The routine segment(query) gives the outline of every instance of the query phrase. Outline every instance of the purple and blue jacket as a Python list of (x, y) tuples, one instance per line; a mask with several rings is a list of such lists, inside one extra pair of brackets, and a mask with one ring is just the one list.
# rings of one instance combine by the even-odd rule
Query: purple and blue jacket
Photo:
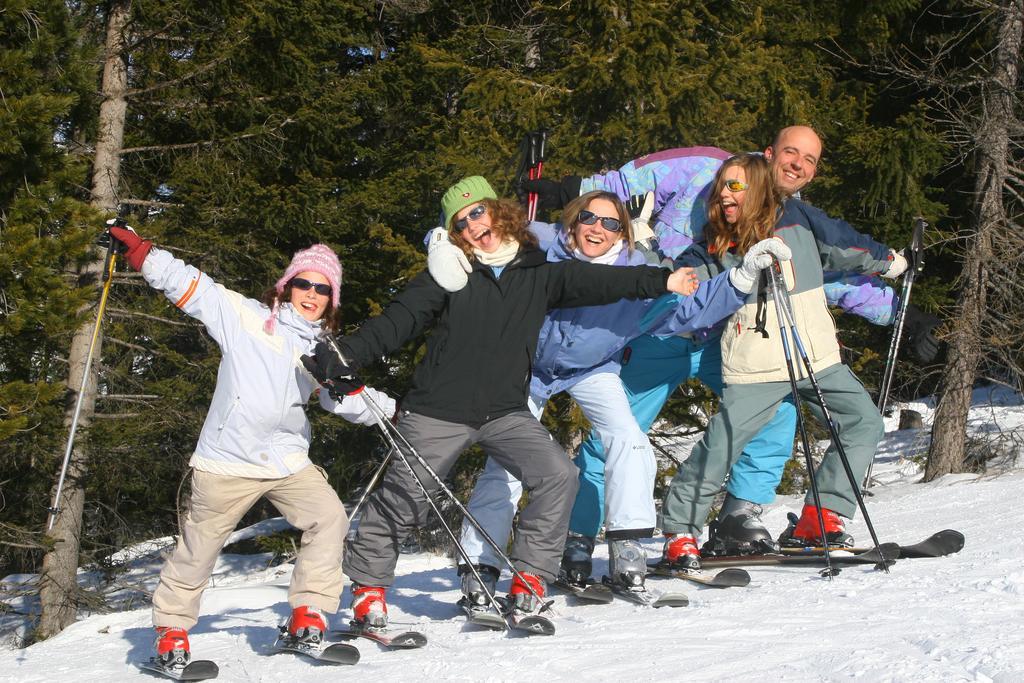
[[(652, 227), (657, 238), (659, 252), (673, 260), (693, 243), (701, 239), (707, 219), (707, 209), (711, 183), (718, 169), (732, 154), (716, 147), (689, 147), (671, 149), (643, 156), (628, 163), (617, 170), (581, 179), (581, 193), (596, 190), (611, 191), (624, 201), (635, 195), (643, 195), (650, 191), (655, 192), (655, 209)], [(875, 325), (888, 325), (892, 323), (898, 303), (895, 292), (876, 277), (830, 271), (825, 273), (824, 291), (829, 304), (862, 317)], [(835, 221), (823, 212), (808, 206), (807, 216), (811, 220)]]

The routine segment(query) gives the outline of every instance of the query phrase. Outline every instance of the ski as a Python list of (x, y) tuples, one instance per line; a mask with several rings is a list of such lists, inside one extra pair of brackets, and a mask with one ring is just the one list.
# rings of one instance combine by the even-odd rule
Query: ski
[(513, 629), (519, 631), (532, 635), (554, 635), (555, 631), (555, 625), (551, 620), (538, 614), (520, 612), (513, 610), (507, 617), (508, 626)]
[(292, 653), (302, 655), (324, 663), (343, 665), (354, 665), (360, 660), (360, 651), (352, 645), (341, 643), (327, 644), (327, 646), (307, 644), (286, 639), (279, 639), (274, 646), (274, 653)]
[(491, 630), (499, 631), (503, 631), (507, 629), (508, 625), (504, 616), (497, 614), (494, 610), (487, 606), (471, 606), (460, 600), (458, 604), (466, 616), (468, 623), (477, 626)]
[[(733, 556), (713, 556), (700, 559), (702, 567), (712, 569), (717, 568), (751, 566), (820, 566), (825, 564), (824, 554), (813, 554), (807, 553), (793, 554), (774, 553), (770, 554)], [(853, 553), (846, 549), (837, 548), (829, 552), (832, 565), (845, 565), (890, 563), (899, 558), (900, 546), (894, 543), (885, 543), (880, 546), (881, 554), (873, 548)]]
[[(962, 533), (951, 529), (947, 529), (938, 532), (920, 542), (910, 545), (898, 545), (899, 551), (898, 559), (932, 558), (944, 556), (957, 553), (964, 547), (965, 539)], [(820, 547), (801, 547), (797, 548), (782, 548), (782, 554), (789, 556), (816, 556), (823, 555), (824, 549)], [(831, 552), (842, 551), (861, 554), (873, 549), (869, 548), (848, 548), (832, 547)], [(897, 545), (886, 543), (882, 547)]]
[(613, 602), (613, 595), (611, 589), (607, 586), (601, 583), (594, 582), (591, 578), (586, 585), (581, 585), (571, 582), (560, 576), (553, 584), (555, 587), (572, 595), (581, 602), (593, 604), (607, 604)]
[(900, 557), (909, 559), (920, 558), (939, 557), (957, 553), (965, 546), (965, 536), (960, 532), (949, 528), (938, 532), (918, 543), (910, 545), (900, 545)]
[(154, 657), (147, 662), (141, 663), (139, 668), (174, 680), (185, 681), (198, 681), (216, 678), (219, 672), (218, 664), (210, 660), (194, 660), (183, 666), (170, 666), (166, 667), (159, 663)]
[(635, 590), (612, 582), (608, 577), (602, 577), (603, 585), (607, 586), (613, 595), (641, 605), (654, 608), (669, 607), (684, 607), (689, 605), (688, 597), (680, 592), (664, 592), (646, 589)]
[(348, 639), (363, 638), (371, 640), (388, 649), (416, 649), (425, 646), (427, 642), (426, 636), (416, 631), (407, 631), (392, 635), (388, 633), (369, 630), (350, 624), (349, 629), (340, 629), (333, 632), (340, 637)]
[(649, 576), (681, 579), (707, 587), (721, 589), (733, 587), (746, 587), (750, 582), (750, 574), (738, 567), (726, 568), (713, 574), (701, 573), (697, 574), (689, 573), (684, 570), (672, 569), (659, 563), (649, 564)]

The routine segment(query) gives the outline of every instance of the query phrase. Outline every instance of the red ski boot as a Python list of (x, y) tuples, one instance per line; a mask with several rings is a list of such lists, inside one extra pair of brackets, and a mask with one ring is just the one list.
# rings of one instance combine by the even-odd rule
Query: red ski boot
[(354, 628), (378, 632), (386, 630), (388, 623), (387, 607), (385, 599), (386, 588), (353, 584), (352, 588), (353, 596), (352, 607), (354, 615), (352, 622)]
[(172, 627), (156, 627), (157, 636), (154, 646), (156, 657), (163, 668), (183, 668), (189, 663), (191, 656), (187, 632), (184, 628)]
[[(521, 572), (522, 579), (519, 574), (514, 575), (509, 595), (509, 600), (515, 611), (534, 614), (539, 612), (543, 606), (543, 599), (546, 593), (545, 580), (537, 575)], [(534, 591), (539, 598), (535, 596)]]
[(701, 571), (700, 553), (696, 537), (687, 535), (665, 534), (665, 543), (662, 559), (659, 564), (672, 570), (696, 573)]
[[(789, 513), (790, 525), (779, 537), (780, 545), (788, 547), (817, 547), (823, 545), (817, 512), (817, 508), (813, 505), (805, 504), (798, 520), (794, 514)], [(854, 538), (846, 532), (843, 518), (833, 511), (823, 507), (821, 511), (825, 526), (826, 537), (829, 547), (854, 547)]]
[(326, 615), (318, 609), (308, 606), (299, 606), (294, 609), (287, 625), (288, 634), (295, 642), (303, 645), (318, 646), (325, 640), (328, 628)]

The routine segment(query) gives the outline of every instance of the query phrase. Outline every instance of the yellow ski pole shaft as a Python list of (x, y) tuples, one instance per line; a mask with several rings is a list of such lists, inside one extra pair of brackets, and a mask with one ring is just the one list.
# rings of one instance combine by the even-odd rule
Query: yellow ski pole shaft
[(72, 450), (85, 392), (85, 388), (88, 382), (95, 349), (110, 288), (116, 260), (116, 253), (111, 242), (106, 260), (104, 272), (104, 284), (98, 308), (97, 315), (85, 364), (82, 381), (79, 389), (57, 487), (52, 505), (49, 510), (47, 531), (52, 530), (56, 517), (60, 510), (60, 500)]

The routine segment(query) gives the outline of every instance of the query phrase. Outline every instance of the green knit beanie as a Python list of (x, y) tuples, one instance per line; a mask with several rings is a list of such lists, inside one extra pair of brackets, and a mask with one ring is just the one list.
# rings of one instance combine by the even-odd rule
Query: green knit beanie
[(459, 211), (466, 207), (479, 202), (484, 199), (498, 199), (496, 194), (486, 179), (481, 176), (471, 176), (461, 180), (446, 191), (442, 198), (441, 204), (444, 217), (444, 225), (445, 229), (451, 229), (452, 220)]

